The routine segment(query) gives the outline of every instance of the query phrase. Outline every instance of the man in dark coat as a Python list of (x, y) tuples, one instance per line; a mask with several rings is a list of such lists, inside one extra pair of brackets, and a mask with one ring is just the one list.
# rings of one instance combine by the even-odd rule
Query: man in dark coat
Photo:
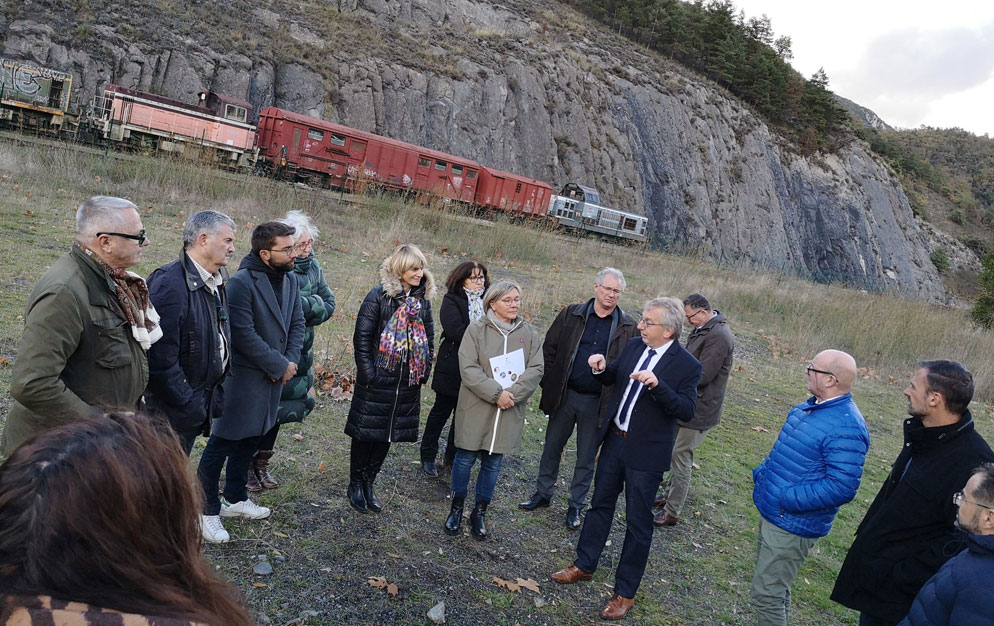
[(967, 548), (948, 561), (923, 587), (915, 599), (908, 616), (898, 626), (988, 626), (994, 623), (994, 464), (986, 463), (978, 467), (961, 492), (954, 495), (953, 500), (957, 507), (957, 527), (966, 534)]
[(143, 249), (149, 242), (136, 206), (128, 200), (98, 195), (83, 202), (76, 212), (76, 236), (74, 245), (37, 282), (27, 303), (24, 326), (12, 372), (11, 393), (14, 400), (4, 425), (2, 450), (7, 456), (23, 442), (40, 433), (63, 424), (102, 415), (108, 409), (135, 411), (148, 381), (147, 350), (161, 334), (153, 308), (149, 304), (146, 284), (139, 276), (126, 270), (140, 262)]
[(599, 384), (592, 375), (586, 360), (593, 354), (605, 354), (609, 361), (614, 360), (628, 341), (638, 334), (634, 320), (617, 305), (625, 286), (623, 273), (613, 268), (605, 268), (598, 273), (594, 285), (594, 299), (568, 306), (556, 318), (547, 333), (543, 345), (543, 354), (546, 370), (541, 383), (542, 393), (540, 408), (549, 418), (535, 491), (529, 500), (519, 504), (520, 509), (531, 510), (549, 506), (564, 448), (576, 427), (577, 450), (566, 519), (567, 528), (575, 529), (580, 526), (580, 517), (594, 473), (595, 459), (600, 443), (598, 426), (609, 403), (612, 387)]
[(696, 293), (687, 297), (683, 302), (686, 320), (695, 327), (687, 340), (685, 348), (702, 364), (702, 372), (697, 392), (697, 400), (694, 419), (678, 426), (678, 433), (674, 446), (668, 485), (653, 505), (660, 509), (653, 519), (657, 526), (673, 526), (678, 522), (689, 489), (695, 449), (702, 443), (707, 432), (720, 422), (725, 391), (733, 360), (734, 341), (725, 316), (712, 308), (710, 302), (702, 294)]
[(953, 526), (957, 511), (952, 499), (980, 463), (994, 461), (994, 452), (974, 428), (974, 423), (968, 408), (974, 389), (972, 375), (960, 364), (951, 360), (923, 361), (904, 393), (908, 397), (910, 418), (904, 421), (904, 444), (892, 469), (857, 530), (855, 539), (840, 570), (831, 599), (861, 612), (860, 626), (894, 625), (905, 616), (922, 585), (952, 556), (962, 550), (963, 542)]
[(221, 384), (230, 362), (231, 346), (226, 289), (228, 277), (225, 267), (234, 251), (235, 223), (226, 215), (213, 211), (201, 211), (191, 216), (183, 231), (183, 249), (180, 258), (155, 270), (148, 278), (150, 298), (159, 313), (163, 337), (149, 351), (149, 385), (144, 397), (148, 406), (165, 414), (179, 437), (188, 456), (198, 435), (209, 428), (211, 419), (219, 414), (222, 406)]
[[(205, 498), (203, 527), (205, 540), (224, 543), (229, 537), (218, 516), (260, 519), (270, 516), (270, 509), (255, 504), (248, 497), (246, 486), (249, 465), (261, 439), (275, 425), (282, 386), (296, 374), (304, 333), (304, 325), (297, 281), (291, 273), (297, 252), (293, 242), (294, 227), (278, 222), (267, 222), (257, 226), (252, 233), (252, 252), (244, 257), (238, 272), (230, 279), (228, 287), (232, 348), (230, 372), (224, 383), (224, 408), (213, 422), (212, 433), (201, 459), (198, 472)], [(218, 499), (218, 486), (221, 470), (226, 461), (227, 469), (223, 498)]]
[(578, 542), (574, 564), (552, 575), (554, 581), (565, 584), (591, 579), (608, 538), (618, 497), (624, 488), (626, 498), (626, 533), (615, 577), (614, 594), (601, 613), (603, 619), (622, 619), (631, 608), (648, 559), (654, 529), (652, 503), (663, 476), (668, 469), (678, 421), (687, 422), (693, 418), (701, 366), (677, 341), (685, 318), (681, 301), (673, 298), (657, 298), (646, 302), (638, 326), (642, 337), (629, 340), (620, 356), (608, 365), (602, 354), (592, 355), (587, 362), (599, 382), (615, 385), (608, 410), (600, 425), (599, 436), (603, 442), (597, 467), (594, 494)]

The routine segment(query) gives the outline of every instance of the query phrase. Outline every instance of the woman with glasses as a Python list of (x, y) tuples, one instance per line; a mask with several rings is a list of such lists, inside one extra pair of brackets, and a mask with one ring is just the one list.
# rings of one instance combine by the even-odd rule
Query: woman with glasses
[(519, 285), (509, 280), (501, 280), (487, 288), (482, 304), (485, 316), (469, 324), (458, 352), (460, 367), (461, 383), (455, 417), (455, 439), (456, 449), (452, 471), (451, 509), (443, 527), (446, 534), (455, 535), (459, 532), (471, 470), (478, 456), (482, 462), (475, 485), (476, 501), (470, 517), (471, 535), (479, 541), (488, 537), (484, 517), (493, 494), (504, 454), (516, 452), (520, 447), (527, 401), (538, 387), (543, 371), (542, 342), (536, 330), (519, 316), (521, 300)]
[(434, 355), (434, 329), (430, 300), (435, 292), (435, 285), (431, 274), (425, 269), (426, 258), (416, 245), (402, 243), (380, 266), (380, 284), (369, 292), (361, 305), (356, 321), (353, 343), (356, 366), (356, 383), (345, 431), (352, 438), (348, 498), (351, 506), (361, 512), (378, 512), (383, 509), (372, 487), (393, 442), (413, 442), (417, 440), (420, 415), (420, 388), (428, 379)]
[(247, 488), (250, 493), (278, 487), (279, 483), (269, 471), (269, 465), (274, 453), (276, 438), (282, 424), (302, 421), (313, 410), (316, 403), (313, 391), (315, 376), (313, 365), (313, 347), (315, 335), (315, 327), (327, 321), (334, 312), (336, 304), (334, 294), (327, 284), (323, 272), (314, 255), (313, 246), (320, 232), (303, 212), (294, 210), (287, 213), (286, 217), (279, 221), (294, 228), (293, 243), (297, 253), (292, 271), (297, 280), (305, 325), (305, 330), (300, 359), (297, 365), (296, 375), (284, 384), (281, 394), (276, 425), (262, 438), (249, 470)]
[[(421, 459), (423, 472), (430, 477), (438, 476), (435, 463), (441, 431), (456, 408), (461, 380), (459, 370), (458, 351), (464, 334), (469, 324), (483, 317), (482, 297), (489, 284), (487, 269), (481, 262), (472, 260), (462, 262), (451, 271), (446, 280), (447, 292), (441, 304), (439, 316), (443, 331), (431, 387), (436, 393), (435, 402), (428, 415), (421, 443)], [(455, 455), (454, 428), (450, 426), (444, 457), (444, 467), (451, 467)]]

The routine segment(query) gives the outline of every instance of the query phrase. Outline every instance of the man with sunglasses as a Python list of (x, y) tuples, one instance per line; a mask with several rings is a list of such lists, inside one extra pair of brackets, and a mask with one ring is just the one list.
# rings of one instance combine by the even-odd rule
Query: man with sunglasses
[(956, 525), (964, 534), (966, 548), (944, 564), (936, 574), (926, 582), (914, 601), (908, 615), (898, 626), (994, 625), (994, 464), (984, 463), (976, 469), (962, 490), (953, 495), (952, 501), (957, 507)]
[(149, 300), (147, 287), (141, 277), (127, 270), (140, 262), (143, 249), (149, 242), (136, 206), (130, 200), (96, 195), (82, 203), (76, 211), (76, 243), (37, 282), (27, 304), (24, 329), (13, 368), (11, 391), (14, 400), (4, 428), (2, 450), (8, 455), (23, 442), (41, 432), (66, 423), (104, 414), (105, 410), (135, 411), (148, 380), (147, 350), (161, 335), (157, 315)]
[(860, 484), (865, 457), (870, 443), (864, 419), (850, 394), (857, 372), (856, 362), (849, 354), (836, 350), (826, 350), (817, 354), (806, 367), (807, 389), (813, 396), (791, 409), (769, 455), (753, 472), (754, 482), (753, 500), (760, 514), (758, 529), (757, 564), (750, 591), (750, 598), (760, 626), (787, 626), (789, 614), (791, 586), (801, 565), (819, 538), (828, 535), (839, 507), (854, 498)]
[(904, 394), (909, 401), (908, 418), (904, 422), (904, 443), (891, 471), (858, 528), (852, 545), (841, 568), (831, 599), (860, 612), (860, 626), (895, 625), (907, 614), (916, 595), (923, 585), (952, 556), (963, 548), (963, 541), (954, 524), (958, 510), (952, 496), (967, 482), (978, 464), (994, 461), (994, 452), (976, 430), (968, 407), (975, 391), (972, 375), (959, 363), (946, 360), (922, 361)]
[(211, 418), (219, 415), (222, 404), (221, 383), (229, 367), (231, 348), (226, 289), (228, 274), (225, 268), (234, 252), (235, 222), (225, 214), (210, 210), (194, 213), (186, 223), (183, 234), (183, 249), (178, 259), (155, 270), (148, 278), (150, 297), (160, 315), (164, 336), (149, 352), (150, 376), (145, 399), (150, 408), (163, 412), (178, 435), (188, 456), (197, 436), (205, 432), (209, 435)]

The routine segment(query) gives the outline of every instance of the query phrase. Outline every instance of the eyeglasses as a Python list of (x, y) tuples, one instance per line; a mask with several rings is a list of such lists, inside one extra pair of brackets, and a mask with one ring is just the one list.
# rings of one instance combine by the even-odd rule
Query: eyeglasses
[(662, 323), (656, 322), (651, 321), (641, 317), (637, 319), (637, 325), (641, 324), (647, 328), (658, 325), (663, 325)]
[(467, 277), (467, 281), (468, 280), (476, 282), (485, 282), (487, 276), (483, 275), (471, 275)]
[(962, 491), (956, 493), (952, 495), (953, 503), (957, 506), (961, 506), (963, 502), (967, 502), (988, 510), (994, 510), (994, 507), (985, 505), (975, 501), (968, 500)]
[(311, 239), (307, 241), (298, 242), (295, 246), (295, 248), (301, 251), (311, 249), (313, 243)]
[(137, 235), (113, 232), (101, 232), (95, 233), (98, 237), (102, 235), (115, 236), (137, 241), (139, 246), (143, 245), (146, 240), (147, 242), (146, 229), (142, 228)]
[(701, 309), (689, 315), (685, 315), (685, 317), (688, 322), (693, 320), (696, 316), (704, 311), (704, 309)]
[(519, 296), (514, 298), (503, 298), (499, 299), (500, 302), (508, 306), (516, 304), (520, 304), (521, 300)]
[(282, 253), (287, 256), (290, 256), (297, 246), (288, 246), (280, 249), (269, 249), (269, 251), (274, 252), (278, 252)]
[(809, 362), (805, 369), (808, 374), (812, 373), (828, 375), (835, 376), (833, 372), (823, 370), (814, 368)]
[(612, 295), (618, 296), (622, 293), (622, 290), (603, 286), (604, 285), (597, 284), (596, 286)]

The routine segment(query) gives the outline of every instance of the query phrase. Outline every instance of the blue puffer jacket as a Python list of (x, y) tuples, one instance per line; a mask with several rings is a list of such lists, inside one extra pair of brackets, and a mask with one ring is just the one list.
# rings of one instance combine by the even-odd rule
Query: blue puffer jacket
[(816, 405), (814, 397), (792, 408), (773, 448), (764, 462), (753, 470), (754, 483), (753, 500), (763, 518), (782, 529), (798, 536), (811, 538), (824, 536), (828, 534), (839, 506), (853, 499), (860, 483), (865, 456), (869, 447), (869, 437), (864, 420), (850, 393)]
[(908, 615), (898, 626), (988, 626), (994, 623), (994, 535), (968, 535), (967, 548), (951, 559), (924, 585), (916, 597)]

